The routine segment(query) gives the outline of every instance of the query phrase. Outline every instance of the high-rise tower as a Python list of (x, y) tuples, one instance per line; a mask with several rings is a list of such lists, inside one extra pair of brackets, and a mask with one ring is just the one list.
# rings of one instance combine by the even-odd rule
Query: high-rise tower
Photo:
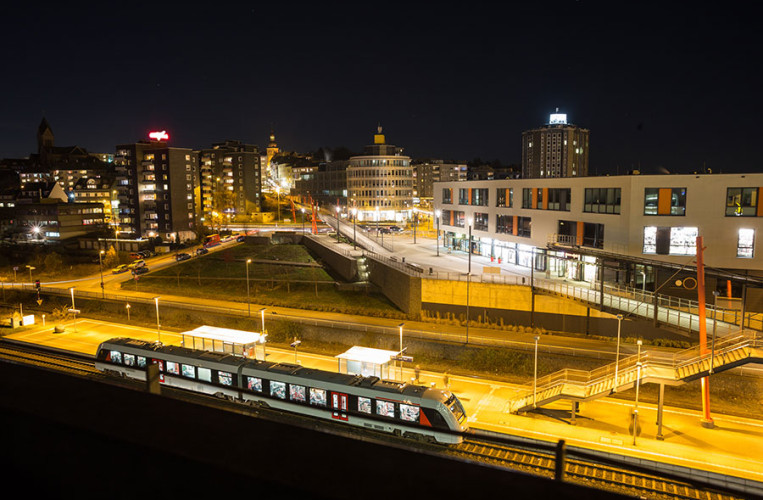
[(567, 122), (567, 114), (558, 113), (558, 107), (555, 113), (551, 114), (548, 123), (542, 127), (522, 132), (522, 178), (548, 178), (588, 176), (589, 142), (589, 131)]

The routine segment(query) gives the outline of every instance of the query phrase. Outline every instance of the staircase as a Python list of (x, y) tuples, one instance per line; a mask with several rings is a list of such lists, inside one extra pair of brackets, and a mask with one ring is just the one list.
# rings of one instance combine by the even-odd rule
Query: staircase
[(534, 383), (524, 387), (519, 397), (510, 401), (507, 406), (507, 411), (514, 413), (529, 411), (561, 399), (580, 401), (595, 399), (634, 387), (639, 379), (641, 384), (648, 383), (660, 383), (668, 385), (677, 385), (733, 368), (746, 363), (763, 363), (763, 337), (758, 331), (749, 330), (719, 339), (715, 345), (702, 349), (698, 346), (677, 353), (670, 358), (657, 359), (647, 351), (621, 359), (618, 363), (611, 363), (591, 371), (565, 369), (540, 378)]

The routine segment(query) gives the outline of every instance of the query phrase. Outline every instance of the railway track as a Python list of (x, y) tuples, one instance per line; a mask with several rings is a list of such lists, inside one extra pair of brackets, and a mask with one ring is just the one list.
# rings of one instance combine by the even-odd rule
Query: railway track
[[(728, 500), (745, 499), (743, 495), (719, 491), (707, 486), (693, 484), (681, 479), (632, 470), (598, 461), (572, 457), (564, 459), (563, 480), (589, 487), (601, 489), (639, 498), (662, 499), (677, 499)], [(553, 479), (560, 473), (557, 469), (557, 455), (550, 443), (545, 450), (537, 447), (498, 443), (492, 440), (469, 436), (460, 445), (446, 446), (417, 443), (424, 447), (447, 455)], [(88, 356), (64, 353), (37, 346), (30, 346), (4, 341), (0, 341), (0, 360), (33, 365), (46, 369), (58, 371), (74, 375), (107, 380), (117, 382), (114, 378), (103, 374), (94, 367), (94, 360)], [(170, 397), (190, 400), (198, 404), (207, 404), (241, 409), (239, 405), (207, 396), (212, 402), (200, 400), (199, 394), (180, 391)], [(248, 413), (258, 414), (262, 411), (246, 408)]]
[[(563, 474), (565, 481), (636, 497), (655, 499), (729, 500), (744, 499), (743, 496), (715, 490), (709, 487), (698, 486), (679, 479), (645, 473), (593, 461), (573, 458), (567, 458), (564, 462)], [(504, 445), (467, 437), (462, 444), (452, 448), (452, 452), (465, 458), (477, 461), (555, 479), (557, 462), (556, 455), (553, 451), (532, 450), (518, 446)]]
[(79, 356), (72, 354), (66, 354), (48, 350), (38, 347), (29, 347), (14, 343), (3, 341), (0, 345), (0, 358), (11, 362), (34, 365), (43, 368), (59, 371), (78, 376), (85, 376), (103, 378), (103, 374), (95, 368), (93, 359), (85, 356)]

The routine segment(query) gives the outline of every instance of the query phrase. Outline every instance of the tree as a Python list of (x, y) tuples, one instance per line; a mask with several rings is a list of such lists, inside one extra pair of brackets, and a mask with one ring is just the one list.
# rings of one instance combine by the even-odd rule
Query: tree
[(114, 246), (112, 244), (106, 252), (103, 258), (103, 264), (106, 268), (110, 268), (118, 266), (120, 262), (119, 255)]

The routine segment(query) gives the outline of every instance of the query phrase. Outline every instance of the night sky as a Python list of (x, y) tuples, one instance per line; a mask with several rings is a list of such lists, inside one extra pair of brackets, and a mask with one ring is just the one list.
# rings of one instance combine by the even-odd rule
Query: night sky
[(43, 115), (50, 121), (58, 146), (79, 145), (92, 152), (114, 152), (115, 145), (145, 139), (150, 129), (168, 130), (172, 146), (198, 148), (231, 138), (264, 147), (272, 125), (281, 149), (300, 152), (344, 146), (358, 152), (370, 142), (379, 122), (388, 140), (413, 157), (466, 161), (476, 158), (519, 164), (522, 131), (540, 126), (557, 107), (573, 123), (591, 130), (590, 174), (621, 173), (640, 166), (642, 173), (687, 173), (709, 168), (716, 172), (760, 172), (760, 120), (763, 113), (760, 28), (757, 15), (730, 2), (702, 3), (587, 2), (580, 1), (545, 2), (537, 7), (515, 6), (510, 2), (427, 2), (417, 6), (393, 2), (360, 2), (352, 8), (329, 2), (190, 3), (181, 9), (128, 2), (104, 2), (83, 7), (6, 7), (0, 32), (3, 70), (0, 80), (0, 158), (23, 157), (36, 151), (36, 131)]

